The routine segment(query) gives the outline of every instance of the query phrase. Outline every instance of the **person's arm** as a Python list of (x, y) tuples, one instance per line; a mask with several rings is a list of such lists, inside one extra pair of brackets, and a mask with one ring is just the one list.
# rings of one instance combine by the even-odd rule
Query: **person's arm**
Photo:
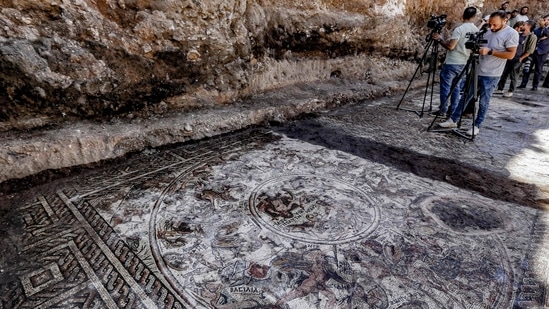
[(487, 47), (481, 47), (479, 50), (479, 54), (482, 55), (490, 55), (503, 59), (511, 59), (515, 56), (517, 48), (517, 46), (513, 46), (515, 47), (507, 47), (505, 51), (497, 51)]
[[(512, 30), (503, 35), (507, 36), (504, 43), (505, 50), (499, 51), (493, 49), (489, 47), (482, 47), (478, 50), (480, 55), (491, 55), (498, 58), (508, 60), (513, 59), (516, 54), (517, 49), (519, 42), (519, 35), (517, 31)], [(506, 30), (501, 30), (504, 31)]]
[(524, 54), (523, 52), (523, 55), (519, 57), (519, 62), (523, 62), (524, 60), (525, 59), (529, 57), (530, 55), (530, 53), (529, 52), (525, 52)]
[(537, 42), (536, 37), (535, 35), (531, 35), (529, 36), (528, 36), (525, 46), (525, 52), (520, 56), (519, 61), (522, 62), (528, 57), (534, 53), (536, 46)]
[(542, 29), (542, 31), (540, 31), (541, 36), (539, 37), (539, 41), (541, 41), (545, 40), (549, 38), (549, 30), (546, 26), (546, 28)]
[(446, 49), (450, 51), (454, 50), (456, 48), (458, 41), (457, 39), (452, 39), (448, 41), (442, 41), (440, 42), (441, 46), (442, 46)]
[[(454, 50), (456, 47), (458, 43), (458, 39), (454, 38), (451, 38), (451, 39), (447, 41), (443, 40), (442, 36), (438, 33), (434, 33), (433, 35), (433, 39), (438, 42), (441, 46), (450, 51)], [(456, 32), (455, 32), (451, 35), (454, 37), (456, 36)]]

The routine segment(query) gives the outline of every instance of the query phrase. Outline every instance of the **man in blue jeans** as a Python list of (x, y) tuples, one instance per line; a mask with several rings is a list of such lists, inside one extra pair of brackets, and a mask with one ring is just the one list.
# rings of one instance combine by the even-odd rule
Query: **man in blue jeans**
[[(442, 36), (438, 33), (433, 33), (433, 39), (441, 44), (441, 46), (448, 50), (445, 61), (440, 72), (440, 104), (438, 112), (433, 114), (444, 117), (448, 112), (449, 116), (453, 111), (459, 102), (460, 92), (462, 85), (463, 75), (461, 80), (458, 80), (459, 75), (467, 63), (471, 51), (465, 47), (465, 42), (468, 40), (467, 33), (471, 33), (478, 32), (478, 28), (474, 24), (478, 10), (474, 7), (467, 7), (463, 13), (463, 24), (454, 29), (450, 40), (442, 40)], [(457, 84), (451, 95), (451, 103), (449, 111), (447, 102), (453, 84)]]
[[(474, 136), (479, 133), (479, 129), (486, 116), (492, 94), (497, 84), (506, 64), (506, 60), (511, 59), (515, 56), (519, 40), (519, 33), (507, 25), (507, 17), (505, 11), (498, 11), (491, 14), (489, 18), (489, 30), (483, 37), (488, 42), (478, 49), (479, 58), (478, 73), (478, 85), (479, 105), (478, 112), (474, 120), (474, 126), (466, 132), (467, 135)], [(458, 106), (453, 112), (449, 119), (438, 125), (444, 128), (457, 128), (457, 122), (460, 117), (465, 105), (470, 101), (474, 94), (474, 90), (472, 86), (469, 93), (462, 96)]]

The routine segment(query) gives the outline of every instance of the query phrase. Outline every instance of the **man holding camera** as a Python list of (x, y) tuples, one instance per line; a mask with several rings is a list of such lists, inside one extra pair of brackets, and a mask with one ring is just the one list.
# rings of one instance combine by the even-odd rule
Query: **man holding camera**
[[(478, 42), (483, 45), (473, 52), (478, 53), (479, 57), (478, 72), (478, 85), (479, 105), (478, 112), (475, 116), (473, 127), (465, 133), (470, 136), (475, 136), (479, 133), (479, 129), (486, 116), (492, 94), (498, 82), (506, 64), (506, 60), (511, 59), (515, 56), (519, 40), (519, 36), (518, 32), (506, 25), (507, 21), (506, 12), (502, 11), (498, 11), (491, 14), (489, 18), (489, 30), (483, 35), (487, 43)], [(457, 128), (457, 122), (460, 117), (465, 105), (469, 103), (474, 96), (474, 87), (470, 87), (468, 94), (464, 94), (461, 99), (458, 106), (453, 112), (449, 119), (438, 125), (444, 128)]]
[[(433, 33), (433, 39), (439, 42), (441, 46), (448, 50), (445, 61), (440, 72), (440, 102), (439, 111), (434, 113), (439, 116), (444, 116), (452, 113), (459, 102), (461, 86), (464, 75), (459, 80), (459, 76), (467, 62), (471, 51), (464, 46), (467, 39), (467, 33), (477, 32), (478, 30), (474, 23), (477, 13), (477, 9), (473, 7), (467, 7), (463, 13), (463, 24), (454, 29), (450, 40), (444, 41), (438, 32)], [(447, 102), (451, 94), (451, 104), (449, 110)], [(453, 85), (456, 85), (452, 93), (450, 94), (451, 89)]]

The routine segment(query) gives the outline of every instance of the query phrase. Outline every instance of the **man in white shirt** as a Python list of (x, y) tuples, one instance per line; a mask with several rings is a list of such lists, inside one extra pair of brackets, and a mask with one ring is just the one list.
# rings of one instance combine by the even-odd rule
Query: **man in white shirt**
[[(448, 113), (450, 116), (459, 102), (462, 80), (464, 80), (465, 74), (461, 79), (457, 79), (465, 66), (469, 58), (471, 51), (465, 47), (465, 43), (468, 39), (466, 34), (471, 33), (478, 32), (478, 28), (474, 24), (477, 14), (477, 9), (474, 7), (469, 7), (464, 10), (462, 18), (463, 24), (454, 29), (450, 40), (443, 40), (439, 33), (433, 33), (433, 39), (441, 44), (441, 46), (448, 50), (445, 60), (440, 73), (440, 104), (438, 112), (433, 113), (439, 116), (444, 116)], [(450, 107), (448, 110), (448, 97), (451, 97)], [(456, 85), (451, 94), (450, 92), (453, 85)]]
[[(487, 113), (491, 97), (495, 89), (506, 64), (506, 60), (511, 59), (515, 56), (519, 40), (519, 33), (512, 28), (506, 25), (507, 19), (505, 11), (496, 11), (490, 15), (489, 22), (489, 30), (483, 37), (488, 42), (478, 49), (479, 58), (478, 73), (478, 83), (479, 107), (478, 112), (474, 120), (474, 125), (466, 134), (473, 137), (479, 133), (479, 128), (484, 120)], [(468, 93), (464, 93), (459, 104), (450, 117), (445, 122), (439, 123), (439, 126), (445, 128), (457, 128), (457, 122), (460, 117), (464, 107), (474, 95), (474, 90), (471, 86)]]
[(529, 20), (529, 17), (527, 16), (528, 12), (528, 6), (523, 6), (520, 10), (519, 16), (518, 14), (515, 19), (517, 21), (515, 22), (521, 21), (525, 21)]

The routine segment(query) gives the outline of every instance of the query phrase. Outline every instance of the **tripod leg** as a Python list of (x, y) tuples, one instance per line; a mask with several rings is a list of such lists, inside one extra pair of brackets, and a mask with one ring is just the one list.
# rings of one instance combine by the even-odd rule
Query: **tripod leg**
[(425, 108), (425, 104), (428, 91), (431, 80), (431, 72), (429, 72), (428, 75), (426, 84), (424, 92), (423, 101), (422, 105), (421, 112), (417, 113), (420, 118), (423, 117), (423, 113)]
[(432, 100), (434, 88), (436, 68), (436, 64), (438, 49), (438, 44), (435, 44), (432, 50), (431, 54), (429, 58), (429, 69), (427, 81), (425, 89), (421, 111), (418, 115), (421, 119), (423, 116), (425, 109), (426, 98), (430, 87), (431, 91), (430, 104), (429, 111), (431, 111), (432, 107)]
[[(477, 103), (479, 98), (478, 85), (478, 63), (479, 59), (477, 54), (476, 56), (475, 54), (472, 68), (470, 73), (468, 76), (469, 81), (468, 86), (468, 91), (467, 100), (460, 100), (461, 114), (458, 123), (458, 127), (461, 127), (461, 125), (463, 114), (467, 105), (470, 104), (473, 104), (473, 119), (471, 127), (472, 132), (474, 133), (475, 122), (477, 115)], [(467, 139), (474, 140), (475, 134), (469, 136), (460, 129), (457, 129), (453, 131), (460, 136)], [(467, 102), (468, 104), (464, 104)]]
[(433, 69), (432, 72), (431, 90), (430, 97), (429, 112), (431, 112), (433, 107), (433, 102), (434, 88), (436, 75), (436, 71), (438, 58), (438, 44), (436, 44), (433, 53), (431, 60), (431, 64)]
[(475, 124), (478, 114), (479, 94), (479, 82), (478, 69), (477, 71), (479, 59), (477, 58), (475, 62), (474, 71), (474, 97), (473, 114), (473, 118), (471, 130), (472, 130), (471, 140), (474, 140), (475, 136)]
[(457, 123), (460, 128), (463, 116), (466, 109), (469, 104), (475, 104), (476, 100), (476, 85), (477, 81), (475, 79), (474, 74), (470, 74), (467, 78), (465, 87), (464, 88), (463, 96), (460, 100), (460, 102), (457, 108), (459, 111), (460, 116)]
[(399, 110), (402, 103), (411, 86), (411, 85), (417, 74), (420, 70), (422, 68), (422, 64), (424, 63), (427, 56), (428, 52), (434, 41), (432, 39), (430, 40), (429, 40), (425, 48), (424, 54), (423, 55), (412, 77), (409, 82), (405, 91), (401, 99), (396, 108), (398, 110)]

